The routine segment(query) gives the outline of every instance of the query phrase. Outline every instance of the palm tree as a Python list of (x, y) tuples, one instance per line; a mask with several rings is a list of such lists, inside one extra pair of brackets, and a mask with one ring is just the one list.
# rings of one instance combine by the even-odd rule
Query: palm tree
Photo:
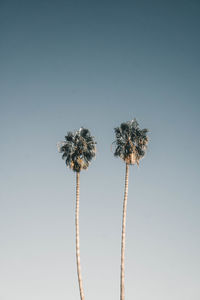
[(127, 122), (123, 123), (118, 127), (114, 129), (116, 138), (114, 142), (115, 146), (115, 150), (114, 155), (121, 158), (126, 164), (125, 181), (124, 199), (123, 206), (122, 230), (121, 243), (121, 258), (120, 281), (120, 300), (125, 300), (124, 276), (125, 272), (124, 271), (125, 244), (125, 237), (126, 217), (127, 205), (128, 187), (129, 165), (139, 164), (140, 159), (144, 157), (146, 148), (148, 143), (148, 139), (147, 135), (148, 129), (140, 129), (138, 123), (135, 118), (134, 120)]
[(79, 235), (79, 191), (80, 173), (82, 169), (87, 169), (91, 161), (96, 155), (96, 143), (94, 139), (91, 135), (89, 130), (81, 127), (78, 131), (72, 132), (68, 132), (65, 137), (65, 141), (58, 143), (58, 151), (62, 153), (62, 157), (65, 161), (67, 166), (71, 169), (76, 173), (76, 210), (75, 215), (76, 237), (76, 255), (77, 271), (79, 287), (80, 295), (81, 300), (84, 300), (84, 296), (82, 280), (81, 274), (80, 259)]

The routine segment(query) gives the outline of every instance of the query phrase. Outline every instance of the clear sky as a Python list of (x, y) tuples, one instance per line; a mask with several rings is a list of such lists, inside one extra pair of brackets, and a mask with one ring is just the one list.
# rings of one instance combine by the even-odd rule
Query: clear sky
[(75, 199), (75, 174), (67, 169), (56, 148), (56, 143), (64, 138), (66, 131), (87, 127), (96, 138), (98, 150), (96, 158), (88, 170), (81, 173), (80, 196), (80, 238), (82, 273), (86, 300), (119, 300), (119, 278), (121, 222), (125, 166), (121, 160), (113, 157), (110, 144), (114, 141), (113, 128), (123, 122), (136, 117), (142, 128), (147, 127), (150, 131), (150, 141), (148, 151), (139, 168), (131, 166), (128, 201), (126, 257), (126, 300), (199, 300), (200, 254), (199, 151), (200, 147), (199, 132), (200, 101), (199, 97), (200, 75), (200, 2), (194, 0), (154, 1), (42, 1), (0, 1), (0, 126), (1, 130), (0, 195), (0, 300), (78, 300), (79, 296), (75, 259), (74, 217)]

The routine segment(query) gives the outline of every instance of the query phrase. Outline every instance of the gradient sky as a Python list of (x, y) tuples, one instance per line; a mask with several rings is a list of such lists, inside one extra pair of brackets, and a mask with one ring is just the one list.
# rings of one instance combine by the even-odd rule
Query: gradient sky
[(80, 196), (80, 238), (82, 273), (86, 300), (119, 300), (119, 277), (121, 222), (125, 166), (120, 159), (114, 158), (110, 148), (114, 139), (113, 128), (123, 122), (136, 117), (142, 128), (147, 127), (150, 131), (150, 141), (148, 151), (139, 168), (131, 166), (128, 202), (126, 258), (126, 300), (200, 300), (200, 294), (200, 244), (199, 163), (200, 63), (200, 2), (194, 0), (170, 1), (42, 1), (0, 1), (0, 122), (1, 129), (0, 196), (1, 202), (0, 215), (0, 300), (78, 300), (79, 296), (75, 259), (74, 217), (75, 199), (75, 174), (66, 168), (56, 148), (57, 141), (62, 140), (67, 131), (87, 127), (96, 138), (98, 149), (97, 156), (88, 170), (81, 173)]

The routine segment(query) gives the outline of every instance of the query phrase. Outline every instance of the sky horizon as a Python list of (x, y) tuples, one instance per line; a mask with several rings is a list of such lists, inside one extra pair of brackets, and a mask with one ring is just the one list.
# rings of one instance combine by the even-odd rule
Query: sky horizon
[(81, 267), (86, 300), (119, 299), (121, 218), (124, 187), (125, 164), (113, 156), (111, 145), (114, 140), (114, 128), (124, 121), (136, 118), (141, 128), (148, 128), (150, 140), (147, 152), (139, 167), (134, 166), (130, 168), (125, 263), (125, 298), (131, 300), (199, 300), (200, 252), (199, 154), (199, 123), (200, 103), (199, 99), (200, 65), (200, 5), (199, 1), (106, 1), (15, 1), (2, 0), (0, 4), (0, 62), (1, 66), (0, 83), (1, 166), (0, 175), (1, 186), (0, 193), (0, 266), (0, 300), (52, 300), (79, 300), (78, 282), (76, 273), (74, 220), (75, 216), (75, 174), (66, 167), (56, 147), (57, 142), (63, 140), (67, 132), (76, 130), (83, 126), (89, 129), (97, 142), (97, 156), (87, 171), (80, 172), (80, 233)]

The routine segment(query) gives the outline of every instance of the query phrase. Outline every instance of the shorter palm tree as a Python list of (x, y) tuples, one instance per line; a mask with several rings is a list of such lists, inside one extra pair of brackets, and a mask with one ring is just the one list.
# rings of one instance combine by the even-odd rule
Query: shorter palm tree
[(80, 173), (82, 169), (87, 169), (91, 161), (96, 155), (96, 143), (94, 139), (91, 135), (89, 130), (81, 127), (78, 131), (73, 132), (69, 132), (65, 137), (65, 141), (60, 142), (57, 144), (59, 152), (63, 153), (62, 157), (65, 161), (67, 166), (75, 172), (76, 172), (76, 210), (75, 214), (76, 234), (76, 253), (77, 271), (79, 287), (80, 295), (81, 300), (84, 300), (84, 296), (82, 280), (81, 274), (80, 259), (79, 233), (79, 191)]
[(114, 155), (121, 158), (126, 164), (125, 183), (124, 197), (123, 208), (122, 229), (121, 246), (121, 255), (120, 290), (120, 300), (125, 300), (124, 276), (125, 272), (124, 271), (125, 244), (125, 237), (126, 217), (127, 205), (128, 189), (128, 185), (129, 165), (139, 164), (140, 159), (144, 157), (147, 145), (148, 144), (147, 129), (140, 129), (138, 123), (135, 118), (134, 120), (127, 122), (122, 123), (120, 126), (114, 129), (116, 138), (114, 142), (115, 146), (115, 150)]

